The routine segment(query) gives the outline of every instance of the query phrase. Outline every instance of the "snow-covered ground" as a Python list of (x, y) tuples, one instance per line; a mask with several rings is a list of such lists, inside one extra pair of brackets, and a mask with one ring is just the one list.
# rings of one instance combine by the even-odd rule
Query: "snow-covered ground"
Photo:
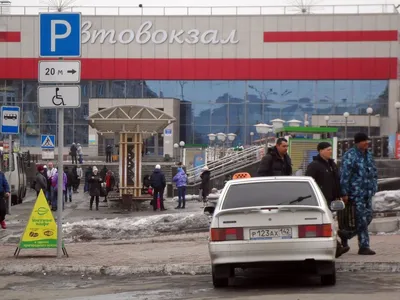
[(400, 209), (400, 190), (394, 190), (390, 191), (383, 191), (376, 193), (372, 200), (372, 207), (374, 212), (391, 211), (399, 211)]
[(197, 213), (182, 213), (161, 215), (157, 215), (146, 217), (122, 218), (99, 220), (89, 220), (72, 223), (68, 223), (63, 226), (64, 238), (68, 241), (72, 241), (76, 242), (83, 241), (87, 241), (99, 239), (109, 239), (116, 240), (133, 239), (139, 237), (148, 237), (169, 234), (176, 234), (181, 232), (202, 229), (207, 229), (209, 226), (209, 217), (201, 212)]

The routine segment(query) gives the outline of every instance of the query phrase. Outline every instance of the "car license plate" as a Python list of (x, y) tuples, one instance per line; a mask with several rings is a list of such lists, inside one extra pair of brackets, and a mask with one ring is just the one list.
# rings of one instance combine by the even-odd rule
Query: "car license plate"
[(251, 229), (250, 232), (250, 240), (262, 240), (281, 239), (291, 239), (292, 237), (292, 229), (290, 228), (271, 228), (267, 229)]

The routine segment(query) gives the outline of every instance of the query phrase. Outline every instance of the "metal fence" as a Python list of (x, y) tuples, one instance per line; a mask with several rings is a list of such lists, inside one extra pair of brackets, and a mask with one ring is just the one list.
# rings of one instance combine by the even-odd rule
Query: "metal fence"
[[(91, 15), (102, 16), (106, 15), (135, 16), (206, 16), (213, 15), (217, 16), (238, 15), (282, 15), (335, 14), (389, 14), (398, 13), (397, 7), (391, 4), (383, 4), (371, 5), (367, 4), (365, 5), (316, 5), (308, 7), (284, 6), (217, 6), (213, 7), (199, 6), (182, 7), (178, 6), (163, 7), (151, 6), (146, 7), (132, 6), (77, 6), (65, 7), (62, 11), (69, 12), (80, 12), (84, 15)], [(36, 15), (42, 12), (49, 12), (56, 11), (57, 7), (41, 6), (18, 6), (0, 5), (0, 14), (6, 15), (10, 14), (15, 15)]]

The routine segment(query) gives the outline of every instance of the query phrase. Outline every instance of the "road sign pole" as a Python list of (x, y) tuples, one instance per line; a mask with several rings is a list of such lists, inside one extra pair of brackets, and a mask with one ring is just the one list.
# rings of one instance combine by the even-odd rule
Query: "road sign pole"
[[(11, 174), (13, 166), (13, 153), (12, 140), (12, 136), (10, 133), (9, 138), (9, 165), (10, 177), (11, 179)], [(11, 209), (12, 199), (11, 192), (10, 195), (8, 198), (8, 214), (11, 214)], [(10, 182), (9, 183), (10, 188), (12, 184), (11, 182)]]
[(64, 125), (64, 108), (58, 108), (58, 127), (59, 125), (58, 132), (58, 173), (58, 187), (57, 210), (57, 257), (60, 258), (63, 256), (62, 245), (62, 233), (63, 235), (62, 226), (63, 202), (63, 177), (64, 172), (63, 159), (64, 137), (64, 131), (63, 133)]

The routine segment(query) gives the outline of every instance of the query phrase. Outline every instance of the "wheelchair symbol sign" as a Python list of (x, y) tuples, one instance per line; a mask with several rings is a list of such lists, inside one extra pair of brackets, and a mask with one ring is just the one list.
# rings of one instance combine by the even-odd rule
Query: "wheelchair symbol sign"
[(81, 90), (79, 85), (71, 86), (64, 85), (60, 86), (38, 86), (38, 107), (42, 109), (61, 108), (76, 108), (80, 107), (81, 101)]
[(63, 105), (63, 106), (65, 105), (64, 100), (64, 99), (61, 94), (60, 96), (59, 93), (60, 89), (58, 88), (55, 89), (55, 94), (52, 99), (52, 103), (56, 106), (60, 106)]

